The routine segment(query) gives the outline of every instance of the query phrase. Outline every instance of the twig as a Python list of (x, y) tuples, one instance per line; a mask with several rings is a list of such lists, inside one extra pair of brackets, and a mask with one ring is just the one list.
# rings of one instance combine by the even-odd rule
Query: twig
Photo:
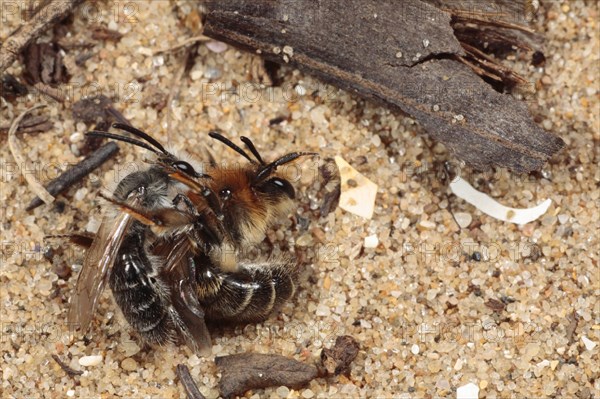
[(198, 42), (204, 42), (212, 40), (214, 40), (208, 37), (203, 35), (199, 35), (199, 36), (192, 37), (185, 40), (184, 42), (165, 49), (160, 49), (153, 52), (153, 55), (161, 54), (162, 53), (173, 52), (178, 50), (184, 47), (194, 44)]
[(17, 56), (31, 41), (49, 28), (55, 23), (68, 14), (78, 5), (84, 0), (64, 0), (49, 3), (41, 9), (20, 29), (4, 41), (0, 50), (0, 74), (10, 67), (15, 60)]
[(176, 368), (177, 374), (186, 392), (188, 399), (205, 399), (205, 395), (202, 395), (190, 374), (188, 367), (182, 364), (178, 364)]
[(39, 92), (44, 94), (61, 103), (64, 103), (66, 99), (64, 95), (61, 91), (46, 84), (42, 82), (39, 82), (34, 85), (35, 89)]
[(59, 366), (70, 376), (78, 376), (83, 374), (85, 372), (78, 370), (76, 370), (72, 368), (63, 362), (56, 354), (52, 354), (52, 357)]
[[(26, 164), (25, 159), (21, 152), (21, 150), (16, 135), (16, 131), (22, 119), (30, 112), (39, 108), (45, 107), (44, 103), (28, 109), (15, 118), (8, 133), (8, 142), (10, 151), (18, 164), (21, 165), (21, 170), (24, 170), (23, 166)], [(31, 188), (44, 203), (51, 204), (55, 199), (32, 174), (24, 173), (23, 176)]]
[[(40, 129), (45, 129), (47, 130), (53, 126), (53, 125), (46, 116), (34, 116), (25, 119), (20, 123), (16, 133), (28, 133), (40, 131), (46, 131)], [(11, 124), (4, 125), (0, 125), (0, 133), (7, 133), (11, 126)]]
[[(100, 166), (106, 161), (115, 155), (119, 149), (118, 145), (114, 142), (109, 142), (96, 150), (77, 164), (70, 168), (46, 185), (46, 189), (50, 194), (56, 196), (63, 192), (74, 184), (78, 182), (84, 177)], [(39, 197), (35, 197), (26, 208), (27, 211), (34, 209), (43, 203)]]

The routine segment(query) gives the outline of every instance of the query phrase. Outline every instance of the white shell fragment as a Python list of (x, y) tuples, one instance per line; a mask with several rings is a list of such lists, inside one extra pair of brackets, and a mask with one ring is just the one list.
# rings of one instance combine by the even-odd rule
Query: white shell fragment
[(597, 346), (597, 343), (591, 340), (587, 337), (586, 336), (582, 336), (582, 340), (586, 349), (591, 351), (592, 350)]
[(364, 247), (367, 248), (375, 248), (378, 246), (379, 242), (377, 235), (373, 234), (375, 235), (371, 235), (364, 238)]
[(103, 358), (101, 355), (92, 355), (90, 356), (84, 356), (80, 358), (78, 362), (82, 366), (88, 367), (91, 366), (95, 366), (101, 363)]
[(459, 177), (456, 177), (450, 184), (451, 189), (454, 194), (474, 206), (482, 212), (496, 219), (517, 224), (525, 224), (537, 219), (547, 211), (552, 201), (548, 199), (534, 207), (523, 209), (519, 209), (507, 207), (499, 203), (486, 194), (478, 191), (467, 182)]
[(357, 171), (341, 157), (336, 156), (335, 161), (340, 171), (341, 183), (341, 191), (339, 203), (339, 207), (349, 212), (367, 219), (371, 219), (374, 211), (375, 198), (377, 192), (378, 186)]
[(472, 383), (469, 383), (465, 385), (458, 388), (456, 393), (457, 395), (457, 399), (478, 399), (479, 392), (479, 388), (476, 384)]
[(206, 47), (211, 51), (215, 53), (219, 53), (223, 52), (228, 49), (227, 48), (227, 44), (219, 41), (213, 40), (206, 42)]

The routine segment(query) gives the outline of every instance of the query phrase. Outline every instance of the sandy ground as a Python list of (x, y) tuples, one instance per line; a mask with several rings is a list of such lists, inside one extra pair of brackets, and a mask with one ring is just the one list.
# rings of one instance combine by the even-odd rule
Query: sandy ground
[[(220, 129), (233, 139), (247, 134), (269, 160), (292, 150), (318, 151), (323, 158), (340, 155), (379, 186), (374, 217), (368, 221), (338, 209), (321, 219), (317, 210), (323, 198), (317, 163), (306, 160), (295, 184), (299, 199), (294, 221), (286, 220), (268, 236), (281, 247), (289, 248), (302, 260), (301, 287), (294, 300), (262, 324), (213, 331), (213, 355), (252, 351), (281, 354), (312, 363), (337, 335), (348, 334), (360, 341), (361, 349), (348, 378), (317, 379), (299, 391), (282, 387), (250, 392), (247, 397), (344, 397), (413, 398), (456, 397), (456, 389), (471, 382), (480, 388), (479, 398), (590, 398), (600, 396), (598, 351), (600, 338), (598, 247), (600, 179), (598, 145), (600, 137), (598, 5), (594, 2), (543, 2), (535, 27), (546, 35), (546, 66), (534, 68), (525, 60), (512, 65), (539, 90), (529, 104), (535, 120), (564, 139), (567, 147), (534, 176), (516, 176), (504, 171), (481, 173), (465, 168), (461, 171), (473, 185), (511, 207), (531, 207), (550, 197), (553, 206), (537, 221), (521, 226), (495, 221), (452, 195), (433, 166), (454, 158), (441, 145), (431, 141), (412, 119), (363, 101), (292, 69), (285, 70), (284, 86), (257, 91), (251, 83), (260, 80), (259, 59), (231, 48), (216, 54), (202, 44), (190, 73), (178, 79), (182, 60), (177, 54), (152, 55), (154, 51), (172, 46), (195, 33), (178, 20), (192, 9), (187, 2), (135, 2), (135, 22), (125, 19), (124, 3), (101, 2), (77, 12), (72, 30), (74, 39), (89, 40), (90, 24), (102, 24), (125, 34), (118, 43), (97, 41), (83, 67), (75, 66), (76, 49), (66, 55), (74, 101), (93, 91), (116, 96), (115, 107), (138, 126), (175, 148), (199, 155), (209, 129)], [(55, 128), (45, 134), (20, 136), (24, 154), (31, 163), (16, 165), (5, 138), (1, 138), (2, 263), (0, 268), (2, 397), (153, 398), (185, 397), (175, 374), (176, 364), (187, 364), (204, 395), (216, 399), (219, 376), (212, 357), (199, 358), (185, 347), (141, 348), (106, 291), (87, 341), (69, 331), (65, 312), (83, 257), (82, 250), (59, 242), (66, 254), (59, 261), (75, 270), (70, 278), (59, 278), (56, 266), (43, 257), (44, 235), (96, 229), (100, 219), (98, 191), (111, 185), (144, 158), (144, 150), (122, 145), (120, 155), (57, 200), (65, 206), (42, 206), (29, 213), (24, 208), (34, 195), (18, 172), (27, 171), (46, 181), (78, 158), (84, 132), (93, 127), (74, 122), (69, 106), (50, 101), (42, 113), (51, 116)], [(2, 124), (43, 99), (31, 95), (1, 106)], [(173, 86), (178, 93), (169, 114), (143, 104), (155, 92), (168, 95)], [(19, 16), (5, 13), (0, 35), (3, 40), (20, 23)], [(52, 358), (53, 353), (84, 375), (69, 377)], [(469, 213), (471, 225), (460, 230), (451, 213)], [(103, 358), (96, 366), (80, 366), (80, 357), (99, 354)], [(214, 145), (214, 152), (224, 160), (237, 160), (231, 152)], [(365, 237), (376, 235), (377, 248), (364, 248)], [(286, 122), (269, 127), (269, 119), (286, 116)], [(471, 259), (474, 252), (482, 254), (480, 261)], [(19, 64), (10, 71), (19, 74)]]

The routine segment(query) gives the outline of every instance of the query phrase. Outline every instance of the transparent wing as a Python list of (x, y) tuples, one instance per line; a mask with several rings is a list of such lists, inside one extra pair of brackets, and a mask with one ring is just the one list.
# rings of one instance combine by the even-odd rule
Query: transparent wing
[[(98, 300), (104, 288), (108, 276), (108, 272), (112, 266), (123, 239), (133, 220), (129, 214), (122, 212), (115, 218), (105, 217), (90, 247), (86, 252), (85, 259), (76, 284), (75, 292), (71, 299), (68, 318), (71, 327), (75, 329), (79, 327), (84, 333), (88, 329), (98, 304)], [(139, 197), (134, 197), (127, 202), (134, 206), (139, 205)]]

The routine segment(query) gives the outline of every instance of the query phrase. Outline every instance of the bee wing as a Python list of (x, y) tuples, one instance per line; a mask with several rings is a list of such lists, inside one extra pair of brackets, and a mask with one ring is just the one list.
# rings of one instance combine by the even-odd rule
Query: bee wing
[[(105, 217), (90, 247), (86, 252), (84, 262), (77, 281), (75, 294), (71, 297), (68, 319), (71, 326), (80, 328), (84, 333), (88, 329), (98, 304), (98, 300), (104, 288), (109, 270), (113, 264), (125, 234), (133, 220), (129, 214), (122, 212), (115, 218)], [(137, 198), (132, 201), (134, 206), (138, 203)]]
[(180, 323), (178, 327), (188, 347), (195, 352), (203, 353), (209, 351), (212, 345), (210, 335), (204, 319), (204, 312), (197, 298), (195, 270), (195, 265), (189, 261), (189, 257), (193, 256), (194, 250), (187, 235), (182, 234), (171, 240), (165, 240), (157, 243), (153, 249), (153, 254), (163, 256), (166, 260), (161, 271), (161, 276), (169, 285), (171, 296), (171, 301), (177, 313)]

